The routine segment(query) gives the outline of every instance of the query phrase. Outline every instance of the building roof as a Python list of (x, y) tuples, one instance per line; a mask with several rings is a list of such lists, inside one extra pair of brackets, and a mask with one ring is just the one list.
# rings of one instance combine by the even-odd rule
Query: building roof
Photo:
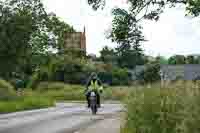
[[(161, 65), (161, 70), (164, 75), (165, 79), (170, 80), (174, 80), (178, 78), (180, 78), (186, 80), (192, 80), (196, 78), (198, 76), (200, 76), (200, 64), (186, 64), (184, 65)], [(145, 69), (145, 66), (141, 65), (143, 66), (136, 66), (135, 70), (134, 71), (135, 75), (132, 76), (134, 77), (139, 73)]]

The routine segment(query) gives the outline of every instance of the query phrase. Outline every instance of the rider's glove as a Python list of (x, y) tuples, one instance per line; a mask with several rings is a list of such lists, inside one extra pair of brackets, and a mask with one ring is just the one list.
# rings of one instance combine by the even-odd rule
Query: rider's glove
[(99, 88), (99, 92), (102, 93), (103, 91), (103, 87), (102, 86)]

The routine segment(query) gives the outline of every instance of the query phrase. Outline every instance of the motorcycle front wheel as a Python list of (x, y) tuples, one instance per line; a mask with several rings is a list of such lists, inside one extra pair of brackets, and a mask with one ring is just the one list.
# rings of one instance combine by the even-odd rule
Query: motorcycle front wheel
[(97, 106), (95, 105), (91, 105), (91, 110), (93, 115), (96, 115), (97, 111)]

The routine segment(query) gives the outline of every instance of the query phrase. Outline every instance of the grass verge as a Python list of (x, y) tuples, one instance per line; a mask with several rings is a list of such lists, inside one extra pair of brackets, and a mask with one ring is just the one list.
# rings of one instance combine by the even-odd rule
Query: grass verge
[(4, 101), (0, 101), (0, 112), (1, 114), (5, 113), (9, 113), (14, 112), (28, 110), (35, 109), (39, 109), (49, 107), (54, 105), (54, 101), (52, 100), (40, 97), (22, 97), (24, 98), (19, 98), (14, 100)]
[[(64, 101), (86, 101), (86, 99), (84, 93), (85, 88), (84, 86), (76, 85), (70, 85), (62, 83), (57, 82), (55, 83), (44, 82), (39, 84), (37, 88), (35, 90), (29, 89), (24, 89), (23, 93), (19, 96), (17, 96), (17, 94), (13, 89), (12, 87), (9, 87), (9, 92), (8, 89), (0, 89), (0, 92), (4, 92), (5, 93), (0, 93), (0, 113), (7, 113), (20, 111), (27, 110), (44, 108), (48, 107), (53, 106), (55, 102)], [(100, 100), (116, 100), (118, 101), (124, 99), (127, 95), (128, 88), (126, 87), (106, 87), (102, 95), (102, 99)]]
[(180, 82), (177, 84), (172, 84), (165, 88), (160, 88), (157, 86), (153, 86), (150, 88), (142, 88), (133, 90), (130, 94), (125, 103), (126, 105), (126, 121), (124, 126), (121, 132), (124, 133), (178, 133), (182, 133), (199, 132), (200, 130), (199, 126), (200, 118), (200, 87), (194, 87), (193, 83), (180, 84)]

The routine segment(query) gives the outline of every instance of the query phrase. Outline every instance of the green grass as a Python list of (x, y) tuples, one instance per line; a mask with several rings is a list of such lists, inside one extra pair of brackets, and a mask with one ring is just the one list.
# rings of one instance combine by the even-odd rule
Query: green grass
[(54, 105), (54, 101), (52, 100), (40, 97), (22, 97), (24, 98), (20, 98), (10, 101), (0, 101), (0, 113), (8, 113), (20, 111), (35, 109), (37, 109), (49, 107)]
[[(38, 94), (36, 95), (42, 95), (40, 96), (48, 97), (57, 101), (83, 101), (85, 100), (85, 96), (84, 93), (85, 87), (80, 85), (71, 85), (60, 83), (56, 82), (58, 83), (41, 83), (34, 92)], [(127, 95), (128, 94), (127, 91), (129, 90), (128, 87), (112, 87), (106, 86), (108, 87), (104, 88), (104, 91), (102, 95), (102, 99), (105, 100), (120, 100), (124, 99)]]
[(161, 88), (157, 85), (153, 85), (150, 89), (145, 87), (138, 89), (134, 89), (130, 94), (125, 103), (126, 105), (126, 122), (121, 132), (124, 133), (191, 133), (195, 133), (200, 132), (199, 124), (200, 120), (200, 87), (196, 86), (191, 82), (178, 81), (180, 82), (169, 84), (166, 88)]
[(84, 89), (86, 89), (82, 86), (78, 85), (70, 85), (57, 82), (55, 83), (42, 83), (37, 87), (36, 91), (33, 92), (37, 95), (38, 95), (52, 99), (54, 99), (56, 101), (80, 101), (85, 99), (84, 93)]
[[(19, 96), (18, 97), (15, 91), (14, 91), (12, 87), (8, 86), (9, 89), (2, 89), (2, 92), (5, 92), (0, 94), (0, 113), (7, 113), (26, 110), (37, 109), (49, 107), (54, 105), (55, 102), (63, 101), (67, 102), (68, 101), (86, 101), (86, 99), (84, 93), (85, 88), (84, 86), (76, 85), (70, 85), (58, 82), (51, 83), (49, 82), (43, 82), (38, 85), (36, 89), (32, 90), (33, 89), (24, 89), (23, 93)], [(118, 101), (123, 99), (126, 97), (128, 93), (127, 93), (129, 89), (126, 87), (109, 87), (107, 86), (104, 90), (104, 91), (102, 95), (102, 100), (116, 100)]]
[(0, 79), (0, 101), (5, 100), (10, 100), (15, 98), (15, 91), (13, 86), (8, 82), (4, 80)]
[(33, 91), (28, 90), (23, 94), (20, 96), (18, 96), (16, 91), (15, 91), (13, 86), (11, 84), (4, 80), (0, 79), (0, 114), (5, 113), (15, 112), (19, 111), (35, 109), (45, 108), (54, 105), (54, 100), (47, 97), (39, 96), (41, 95), (36, 95), (36, 93), (31, 92)]

